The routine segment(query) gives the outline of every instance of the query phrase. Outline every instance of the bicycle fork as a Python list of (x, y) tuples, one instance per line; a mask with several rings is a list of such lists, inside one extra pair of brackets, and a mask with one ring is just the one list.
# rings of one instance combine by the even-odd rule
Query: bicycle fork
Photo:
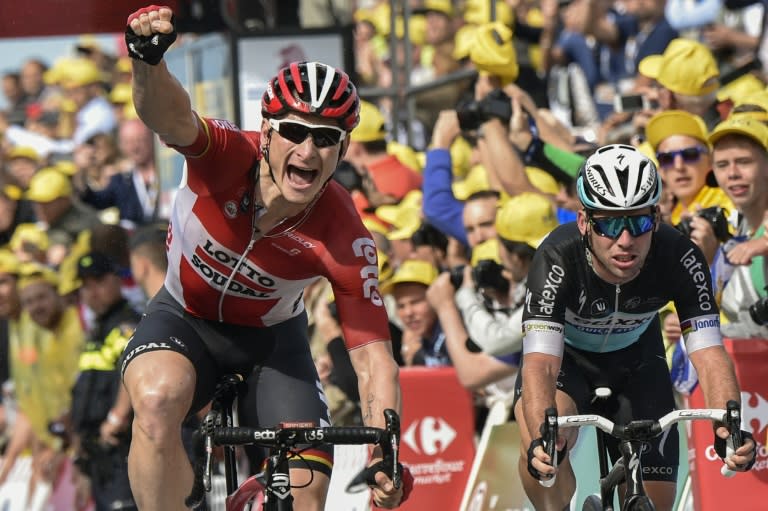
[(266, 483), (264, 491), (264, 511), (293, 511), (293, 497), (291, 491), (288, 461), (287, 457), (283, 454), (276, 454), (268, 456), (267, 465)]

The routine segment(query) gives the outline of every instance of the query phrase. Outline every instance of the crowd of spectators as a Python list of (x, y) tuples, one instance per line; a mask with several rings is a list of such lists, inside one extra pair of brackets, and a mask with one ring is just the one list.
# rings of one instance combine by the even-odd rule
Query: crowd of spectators
[[(505, 399), (517, 372), (522, 341), (520, 324), (528, 266), (540, 241), (557, 225), (575, 219), (574, 179), (584, 156), (608, 142), (635, 145), (658, 164), (665, 188), (660, 220), (672, 224), (697, 243), (710, 263), (726, 336), (768, 338), (764, 256), (768, 253), (768, 92), (763, 64), (765, 4), (740, 0), (698, 2), (693, 14), (687, 2), (672, 0), (465, 0), (423, 0), (392, 16), (390, 2), (376, 0), (357, 7), (335, 1), (338, 17), (353, 22), (357, 85), (394, 89), (401, 99), (364, 97), (359, 127), (352, 133), (349, 149), (335, 176), (349, 191), (378, 249), (380, 289), (389, 312), (395, 357), (402, 366), (453, 366), (461, 383), (476, 394), (479, 417), (491, 398)], [(130, 92), (131, 66), (128, 58), (106, 54), (92, 39), (84, 38), (52, 64), (30, 56), (18, 70), (5, 70), (1, 79), (7, 107), (0, 115), (0, 379), (4, 381), (0, 419), (5, 451), (0, 483), (8, 477), (18, 456), (32, 456), (32, 486), (55, 485), (65, 459), (74, 460), (78, 475), (76, 509), (131, 499), (120, 470), (130, 432), (130, 405), (121, 391), (115, 364), (144, 303), (159, 287), (164, 274), (163, 233), (153, 135), (134, 114)], [(359, 421), (357, 390), (327, 282), (314, 282), (305, 292), (318, 371), (337, 425)], [(695, 388), (674, 309), (661, 310), (672, 375), (682, 396)], [(406, 85), (426, 85), (436, 81), (440, 84), (409, 97)], [(637, 108), (617, 107), (627, 97), (638, 97)], [(415, 118), (408, 117), (405, 98), (415, 101)], [(96, 466), (107, 451), (119, 460)], [(304, 2), (302, 19), (311, 19), (311, 2)]]

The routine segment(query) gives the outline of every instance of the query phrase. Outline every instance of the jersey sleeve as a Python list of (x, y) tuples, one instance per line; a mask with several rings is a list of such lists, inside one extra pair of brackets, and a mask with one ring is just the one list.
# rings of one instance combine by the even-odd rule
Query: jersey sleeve
[(564, 349), (565, 299), (568, 292), (568, 278), (566, 261), (555, 244), (544, 242), (535, 253), (528, 276), (526, 297), (523, 312), (522, 324), (523, 334), (523, 354), (534, 352), (543, 353), (561, 357)]
[(676, 235), (673, 246), (674, 258), (670, 267), (672, 271), (668, 276), (669, 282), (673, 282), (673, 300), (679, 317), (681, 330), (686, 343), (686, 349), (690, 352), (710, 346), (723, 344), (720, 330), (719, 311), (712, 288), (710, 271), (706, 260), (699, 247), (685, 236)]
[(338, 234), (333, 235), (328, 243), (328, 251), (324, 259), (326, 277), (331, 282), (341, 326), (347, 348), (352, 349), (375, 341), (390, 340), (388, 318), (382, 297), (379, 291), (378, 274), (378, 264), (375, 243), (352, 206), (350, 198), (349, 208), (342, 208), (339, 214), (349, 217), (333, 224), (333, 228)]
[(242, 131), (230, 121), (198, 117), (199, 135), (192, 144), (184, 147), (169, 145), (185, 157), (187, 171), (187, 184), (198, 192), (211, 193), (228, 188), (250, 170), (260, 158), (259, 133)]

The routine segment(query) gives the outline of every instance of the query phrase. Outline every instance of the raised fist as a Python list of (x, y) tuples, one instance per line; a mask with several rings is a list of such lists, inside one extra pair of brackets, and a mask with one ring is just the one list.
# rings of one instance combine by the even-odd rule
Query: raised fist
[(177, 36), (175, 28), (173, 12), (169, 7), (152, 5), (136, 11), (128, 17), (125, 38), (129, 56), (152, 65), (157, 65), (167, 50), (175, 40)]

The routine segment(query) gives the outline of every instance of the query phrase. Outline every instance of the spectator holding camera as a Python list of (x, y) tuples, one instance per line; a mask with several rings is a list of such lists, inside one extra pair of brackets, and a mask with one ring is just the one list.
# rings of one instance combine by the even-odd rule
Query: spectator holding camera
[(733, 337), (768, 337), (768, 301), (766, 297), (766, 279), (764, 259), (768, 252), (768, 236), (766, 232), (766, 215), (768, 208), (768, 129), (764, 123), (745, 116), (731, 117), (718, 125), (709, 136), (709, 141), (713, 146), (713, 169), (718, 182), (734, 203), (741, 219), (732, 246), (727, 246), (726, 259), (731, 265), (735, 265), (722, 293), (720, 309), (729, 323), (722, 326), (723, 334)]
[(710, 265), (720, 244), (731, 236), (726, 216), (734, 212), (734, 205), (724, 190), (718, 187), (711, 172), (712, 166), (711, 146), (708, 140), (708, 131), (702, 118), (683, 110), (669, 110), (655, 114), (648, 122), (646, 129), (647, 140), (655, 152), (664, 186), (674, 195), (674, 203), (669, 222), (691, 238), (701, 249)]
[[(474, 271), (470, 273), (472, 279), (466, 279), (456, 290), (455, 303), (463, 318), (469, 336), (485, 353), (496, 356), (517, 355), (522, 345), (521, 322), (528, 270), (536, 249), (543, 238), (558, 225), (553, 206), (549, 199), (540, 194), (525, 192), (506, 201), (499, 211), (495, 223), (498, 266), (500, 270), (499, 278), (494, 278), (495, 272), (491, 271), (482, 272)], [(502, 279), (506, 287), (496, 284)]]

